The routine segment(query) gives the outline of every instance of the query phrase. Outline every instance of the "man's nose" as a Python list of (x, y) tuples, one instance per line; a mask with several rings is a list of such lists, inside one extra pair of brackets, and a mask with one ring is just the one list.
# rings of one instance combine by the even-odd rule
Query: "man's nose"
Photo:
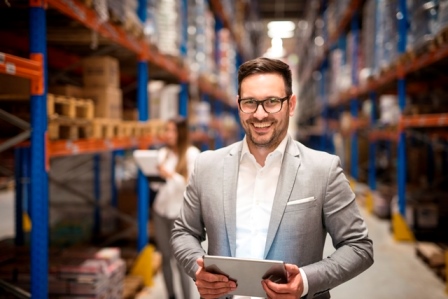
[(261, 120), (262, 119), (266, 118), (267, 114), (262, 105), (263, 104), (259, 104), (257, 107), (256, 111), (254, 113), (254, 117)]

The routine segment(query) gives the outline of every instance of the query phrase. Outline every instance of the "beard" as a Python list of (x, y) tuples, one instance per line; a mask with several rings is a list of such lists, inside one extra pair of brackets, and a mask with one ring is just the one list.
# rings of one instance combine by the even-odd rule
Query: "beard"
[[(269, 149), (270, 148), (275, 149), (280, 143), (284, 136), (282, 128), (278, 126), (279, 124), (276, 119), (265, 119), (262, 121), (255, 119), (250, 119), (246, 121), (245, 131), (249, 141), (256, 147)], [(271, 127), (269, 132), (265, 134), (259, 134), (254, 131), (253, 124), (256, 123), (261, 123), (264, 122), (268, 122), (272, 123)]]

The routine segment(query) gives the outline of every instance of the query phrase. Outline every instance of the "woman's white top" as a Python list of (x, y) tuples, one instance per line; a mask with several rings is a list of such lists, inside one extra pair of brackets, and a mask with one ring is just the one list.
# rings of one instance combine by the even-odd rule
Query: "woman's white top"
[[(167, 179), (166, 183), (151, 183), (151, 188), (158, 191), (153, 206), (154, 211), (161, 216), (171, 219), (175, 219), (178, 215), (183, 205), (183, 196), (188, 182), (185, 179), (181, 174), (175, 172), (176, 166), (178, 162), (178, 155), (168, 148), (164, 147), (159, 150), (158, 159), (159, 165), (163, 165), (167, 171), (173, 173), (171, 178)], [(191, 146), (187, 149), (186, 153), (188, 172), (188, 177), (190, 177), (193, 171), (195, 159), (199, 155), (200, 151), (195, 146)]]

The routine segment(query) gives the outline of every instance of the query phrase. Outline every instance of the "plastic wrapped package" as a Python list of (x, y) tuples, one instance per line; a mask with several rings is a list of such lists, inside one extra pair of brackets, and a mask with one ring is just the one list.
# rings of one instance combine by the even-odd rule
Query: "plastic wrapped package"
[(427, 42), (427, 41), (432, 39), (437, 32), (438, 28), (438, 1), (410, 1), (409, 11), (410, 27), (409, 31), (410, 35), (409, 45), (412, 49), (416, 50)]

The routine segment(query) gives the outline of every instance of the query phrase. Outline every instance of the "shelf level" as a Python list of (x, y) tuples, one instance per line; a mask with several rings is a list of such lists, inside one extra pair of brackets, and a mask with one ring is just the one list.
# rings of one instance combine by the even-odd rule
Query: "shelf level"
[(351, 19), (353, 18), (359, 9), (361, 4), (361, 0), (351, 0), (346, 9), (340, 22), (334, 31), (330, 32), (330, 36), (328, 40), (324, 43), (324, 50), (322, 55), (316, 59), (316, 62), (310, 67), (309, 67), (303, 71), (303, 75), (300, 80), (304, 83), (308, 82), (311, 77), (313, 72), (316, 71), (323, 62), (325, 57), (327, 56), (330, 49), (336, 42), (338, 39), (344, 32)]
[(351, 87), (345, 91), (341, 92), (336, 105), (342, 104), (354, 97), (358, 97), (366, 95), (371, 91), (377, 91), (394, 82), (397, 80), (415, 72), (423, 69), (443, 59), (448, 58), (448, 44), (446, 44), (434, 50), (417, 57), (410, 59), (406, 59), (409, 55), (409, 53), (404, 54), (398, 58), (396, 62), (391, 63), (391, 67), (387, 71), (383, 72), (380, 76), (370, 79), (365, 83), (359, 87)]
[(448, 127), (448, 113), (444, 113), (442, 114), (427, 114), (411, 116), (405, 116), (400, 119), (399, 126), (401, 129), (412, 128), (436, 127)]
[(149, 148), (155, 142), (150, 138), (115, 138), (111, 139), (84, 139), (75, 141), (65, 140), (49, 141), (47, 145), (47, 154), (49, 158), (82, 154), (87, 154), (117, 150), (122, 149), (130, 149), (134, 148), (145, 149)]
[[(172, 58), (166, 56), (150, 46), (144, 41), (129, 35), (121, 28), (109, 22), (101, 22), (95, 11), (89, 8), (85, 5), (75, 0), (47, 0), (48, 4), (62, 13), (73, 19), (78, 21), (88, 28), (92, 29), (100, 34), (104, 37), (109, 39), (137, 54), (141, 60), (147, 60), (176, 76), (182, 82), (187, 82), (194, 83), (190, 77), (187, 69)], [(199, 84), (200, 90), (207, 93), (216, 98), (225, 101), (228, 97), (217, 89), (202, 89), (212, 85), (209, 81), (204, 84)], [(227, 21), (230, 27), (230, 23), (227, 17)]]

